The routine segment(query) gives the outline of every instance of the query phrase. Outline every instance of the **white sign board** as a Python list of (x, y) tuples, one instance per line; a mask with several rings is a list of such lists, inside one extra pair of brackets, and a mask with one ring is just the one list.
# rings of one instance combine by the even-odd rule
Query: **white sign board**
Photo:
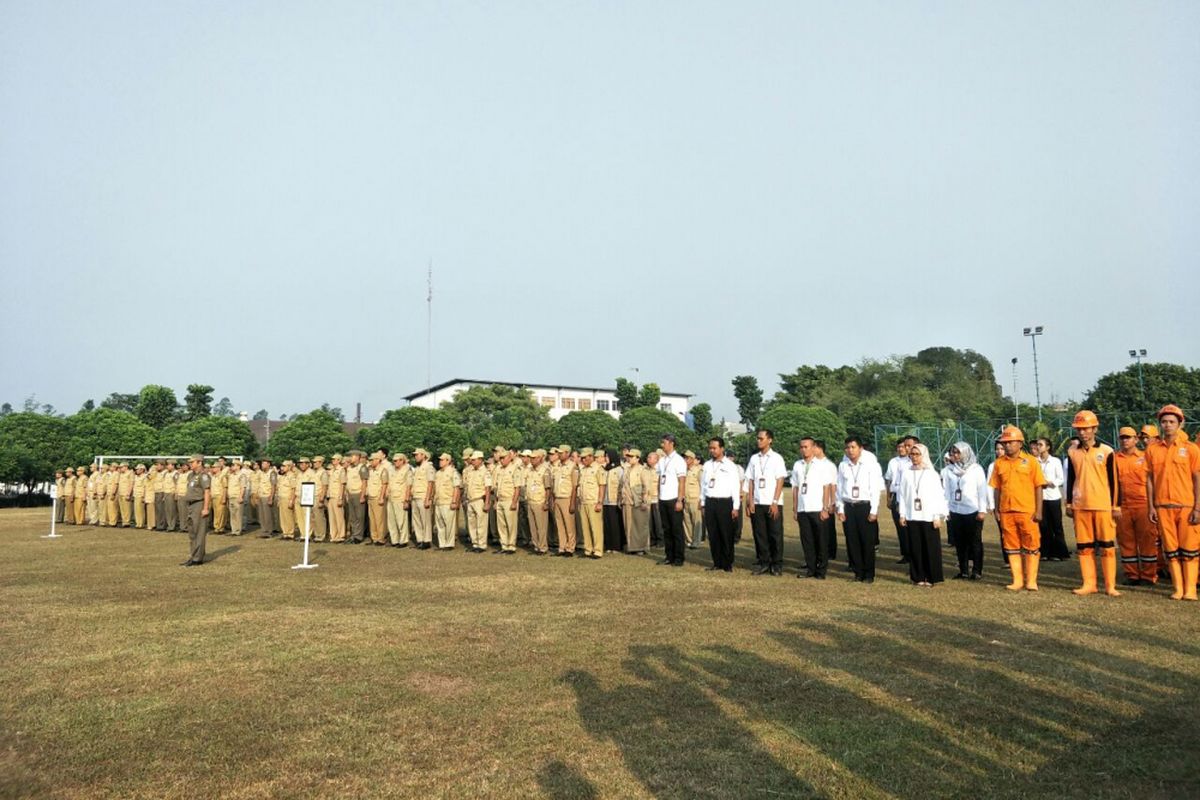
[(315, 505), (315, 482), (304, 482), (300, 484), (300, 506), (310, 508)]
[(49, 496), (52, 500), (56, 500), (58, 496), (58, 489), (57, 485), (51, 485), (49, 489)]

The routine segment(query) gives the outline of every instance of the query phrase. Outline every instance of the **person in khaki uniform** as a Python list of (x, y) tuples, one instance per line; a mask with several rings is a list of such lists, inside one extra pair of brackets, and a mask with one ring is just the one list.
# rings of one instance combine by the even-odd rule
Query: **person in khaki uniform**
[(408, 494), (408, 505), (410, 509), (413, 534), (418, 549), (431, 549), (433, 528), (432, 515), (432, 503), (435, 492), (434, 484), (436, 473), (427, 450), (418, 447), (413, 454), (415, 462), (410, 490)]
[(55, 482), (58, 489), (56, 514), (61, 517), (61, 522), (65, 524), (73, 524), (74, 516), (74, 486), (75, 480), (73, 468), (69, 467), (60, 473), (62, 477)]
[(579, 475), (570, 459), (570, 448), (566, 444), (558, 447), (559, 463), (551, 468), (554, 503), (555, 528), (558, 534), (558, 550), (556, 555), (564, 557), (573, 557), (576, 544), (576, 524), (575, 520), (578, 480)]
[(515, 455), (514, 464), (516, 472), (515, 478), (517, 486), (518, 500), (517, 527), (517, 548), (530, 547), (530, 536), (528, 521), (527, 505), (525, 495), (526, 474), (530, 467), (532, 460), (532, 451), (526, 448)]
[(449, 453), (442, 453), (439, 457), (439, 466), (434, 479), (434, 518), (439, 550), (448, 551), (454, 549), (454, 518), (460, 504), (462, 488), (461, 476), (454, 466)]
[(120, 476), (117, 464), (111, 464), (106, 474), (105, 493), (106, 522), (108, 527), (116, 527), (120, 524), (119, 492)]
[(276, 491), (278, 483), (278, 475), (272, 467), (271, 459), (264, 458), (261, 462), (257, 491), (257, 502), (260, 531), (259, 538), (271, 538), (276, 532), (274, 520), (274, 510), (276, 503)]
[(211, 497), (212, 501), (211, 532), (220, 535), (224, 534), (228, 522), (227, 489), (228, 470), (227, 463), (223, 457), (217, 460), (210, 470)]
[(54, 514), (56, 523), (63, 523), (65, 520), (65, 513), (63, 501), (64, 493), (65, 475), (64, 471), (60, 469), (55, 471), (55, 503)]
[(480, 451), (473, 451), (461, 477), (466, 509), (467, 527), (469, 539), (469, 552), (480, 553), (486, 551), (487, 541), (488, 514), (491, 504), (492, 476), (490, 471), (483, 463), (484, 454)]
[[(456, 534), (463, 542), (470, 552), (470, 542), (469, 527), (466, 498), (464, 489), (463, 497), (456, 512)], [(461, 465), (460, 476), (465, 476), (465, 472), (473, 460), (474, 447), (466, 447), (460, 457)]]
[(278, 509), (281, 539), (295, 540), (297, 529), (295, 515), (297, 500), (296, 474), (294, 470), (295, 462), (286, 458), (281, 464), (275, 487), (276, 508)]
[(245, 507), (251, 496), (249, 476), (251, 472), (245, 465), (234, 462), (230, 467), (226, 477), (226, 497), (229, 520), (230, 535), (239, 536), (243, 535), (245, 527)]
[(348, 513), (349, 542), (356, 544), (362, 543), (365, 538), (366, 490), (368, 470), (362, 459), (365, 454), (359, 450), (352, 450), (348, 453), (350, 460), (346, 468), (346, 502)]
[[(293, 512), (299, 540), (307, 537), (312, 538), (311, 519), (316, 513), (315, 508), (306, 514), (305, 508), (301, 505), (301, 486), (305, 483), (313, 483), (315, 490), (316, 476), (312, 468), (312, 463), (310, 458), (306, 456), (301, 456), (296, 467), (293, 472), (294, 495)], [(306, 524), (306, 517), (310, 520)]]
[[(110, 485), (113, 489), (115, 502), (115, 486), (112, 479), (114, 466), (110, 463), (101, 467), (97, 488), (98, 512), (98, 527), (109, 527), (110, 523), (109, 512), (109, 495)], [(114, 517), (115, 515), (115, 504), (114, 506)]]
[(549, 468), (545, 462), (546, 453), (543, 449), (532, 450), (530, 467), (524, 472), (524, 495), (531, 547), (535, 555), (546, 555), (549, 550), (548, 538), (549, 528), (549, 500), (552, 484), (549, 472)]
[(147, 478), (144, 464), (139, 463), (135, 465), (134, 472), (132, 495), (134, 522), (135, 528), (144, 529), (146, 524), (145, 503), (145, 497), (147, 482)]
[(603, 469), (596, 464), (594, 450), (590, 447), (585, 447), (580, 451), (581, 465), (579, 469), (578, 488), (578, 513), (581, 524), (582, 541), (585, 557), (597, 559), (602, 557), (604, 548), (603, 539), (603, 505), (607, 482)]
[(76, 525), (83, 525), (87, 524), (87, 490), (88, 480), (86, 468), (82, 466), (76, 469), (75, 490), (75, 500), (74, 517)]
[(145, 530), (153, 531), (157, 529), (155, 483), (158, 478), (158, 463), (150, 464), (146, 471), (143, 501), (145, 506), (143, 512), (146, 521)]
[(413, 475), (413, 471), (404, 452), (398, 452), (393, 458), (393, 466), (387, 487), (387, 526), (392, 547), (403, 548), (408, 546), (410, 536), (409, 515), (408, 509)]
[(92, 526), (98, 525), (100, 516), (98, 496), (100, 489), (100, 477), (98, 468), (96, 464), (91, 464), (86, 484), (86, 515), (87, 523)]
[(184, 482), (185, 490), (183, 497), (187, 510), (186, 516), (190, 547), (189, 559), (181, 566), (198, 566), (204, 563), (207, 528), (211, 513), (211, 478), (204, 468), (202, 455), (195, 455), (190, 460), (190, 472), (180, 473), (188, 476)]
[(174, 508), (170, 496), (173, 492), (175, 461), (167, 461), (160, 465), (159, 472), (155, 477), (155, 506), (156, 529), (165, 532), (172, 529), (174, 518)]
[(377, 450), (371, 454), (366, 483), (366, 505), (369, 521), (369, 533), (372, 543), (377, 546), (384, 546), (387, 542), (386, 508), (388, 489), (389, 471), (383, 451)]
[(315, 485), (315, 502), (312, 512), (312, 536), (315, 541), (323, 542), (328, 540), (327, 511), (329, 484), (329, 471), (325, 468), (323, 455), (315, 455), (312, 460), (312, 467), (313, 481)]
[(520, 481), (522, 472), (515, 453), (509, 449), (502, 455), (499, 468), (495, 473), (494, 486), (495, 499), (493, 503), (497, 521), (497, 530), (500, 548), (498, 552), (511, 555), (516, 552), (518, 530), (519, 492)]
[(704, 539), (703, 532), (703, 517), (700, 507), (702, 465), (693, 451), (689, 450), (683, 454), (688, 469), (685, 478), (685, 484), (683, 516), (683, 523), (685, 542), (686, 546), (691, 549), (696, 549)]
[(627, 530), (627, 552), (631, 554), (646, 554), (650, 547), (652, 509), (657, 502), (657, 492), (658, 480), (656, 472), (640, 463), (641, 453), (639, 449), (634, 448), (629, 451), (629, 473), (627, 479), (630, 493), (632, 526)]
[(118, 527), (133, 527), (133, 482), (134, 474), (130, 469), (127, 462), (122, 462), (118, 465), (117, 476), (117, 483)]
[(173, 497), (176, 508), (176, 518), (179, 531), (187, 532), (189, 523), (187, 501), (186, 497), (188, 483), (190, 479), (191, 471), (187, 469), (176, 470)]
[(346, 480), (346, 468), (342, 465), (342, 454), (336, 453), (331, 456), (331, 465), (328, 471), (327, 494), (327, 515), (330, 540), (336, 543), (343, 543), (346, 539), (345, 484)]
[[(493, 448), (492, 454), (487, 467), (493, 488), (495, 487), (499, 471), (502, 466), (502, 461), (507, 450), (498, 445)], [(499, 528), (498, 513), (495, 505), (493, 492), (493, 500), (489, 502), (488, 519), (488, 541), (494, 543), (499, 542)]]

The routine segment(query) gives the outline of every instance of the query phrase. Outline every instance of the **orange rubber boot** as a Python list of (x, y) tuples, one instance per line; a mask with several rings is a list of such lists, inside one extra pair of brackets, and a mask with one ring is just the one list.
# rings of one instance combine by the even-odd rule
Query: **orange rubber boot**
[(1037, 579), (1040, 563), (1040, 554), (1027, 554), (1022, 556), (1025, 572), (1025, 588), (1030, 591), (1038, 591)]
[(1191, 558), (1183, 563), (1184, 600), (1195, 601), (1199, 599), (1197, 593), (1197, 579), (1200, 572), (1200, 561), (1195, 558)]
[(1005, 587), (1007, 589), (1011, 591), (1021, 591), (1024, 587), (1024, 572), (1022, 562), (1022, 556), (1018, 554), (1016, 555), (1010, 555), (1008, 559), (1012, 575), (1013, 582)]
[(1182, 600), (1184, 596), (1184, 590), (1183, 569), (1179, 559), (1168, 559), (1168, 565), (1174, 589), (1173, 594), (1169, 597), (1173, 600)]
[(1116, 588), (1116, 578), (1117, 564), (1116, 553), (1113, 548), (1107, 548), (1103, 551), (1101, 564), (1106, 595), (1114, 597), (1122, 595)]
[(1096, 565), (1094, 555), (1090, 549), (1079, 553), (1079, 565), (1083, 580), (1082, 584), (1079, 588), (1072, 590), (1075, 595), (1087, 595), (1097, 593), (1097, 582)]

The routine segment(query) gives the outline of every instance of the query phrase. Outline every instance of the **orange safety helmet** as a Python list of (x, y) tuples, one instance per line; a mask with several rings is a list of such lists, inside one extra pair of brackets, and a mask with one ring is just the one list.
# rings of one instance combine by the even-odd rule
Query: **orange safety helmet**
[(1023, 433), (1020, 428), (1013, 425), (1010, 425), (1005, 427), (1001, 435), (997, 440), (998, 443), (1003, 443), (1011, 441), (1024, 442), (1025, 438)]
[(1072, 428), (1082, 428), (1099, 427), (1099, 421), (1095, 413), (1089, 410), (1081, 410), (1075, 414), (1072, 424)]
[(1177, 405), (1171, 404), (1167, 404), (1158, 411), (1156, 418), (1160, 420), (1164, 415), (1175, 415), (1181, 424), (1186, 420), (1183, 412)]

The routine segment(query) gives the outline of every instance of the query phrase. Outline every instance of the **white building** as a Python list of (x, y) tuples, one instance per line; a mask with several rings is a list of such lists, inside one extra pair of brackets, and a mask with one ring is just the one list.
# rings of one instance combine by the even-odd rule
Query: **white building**
[[(411, 406), (436, 409), (444, 402), (448, 402), (458, 393), (472, 386), (500, 385), (526, 389), (532, 392), (536, 401), (548, 409), (550, 417), (556, 420), (573, 411), (604, 411), (616, 418), (620, 417), (614, 388), (570, 386), (557, 386), (454, 378), (404, 397)], [(673, 414), (679, 419), (686, 422), (691, 394), (670, 393), (663, 391), (660, 398), (659, 408)]]

